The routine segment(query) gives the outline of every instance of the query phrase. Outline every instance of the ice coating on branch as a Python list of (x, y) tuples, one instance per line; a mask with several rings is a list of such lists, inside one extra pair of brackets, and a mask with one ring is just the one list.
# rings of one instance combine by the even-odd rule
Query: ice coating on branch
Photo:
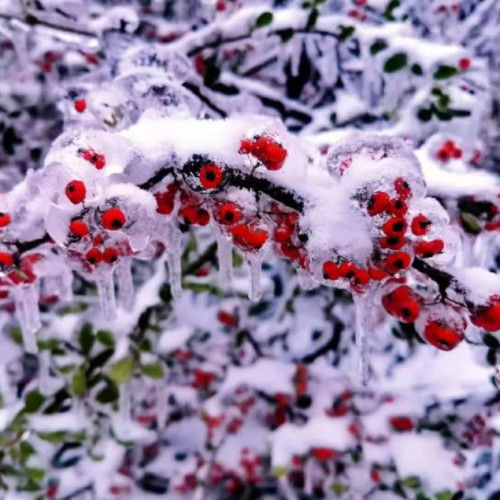
[(13, 288), (16, 310), (16, 315), (22, 329), (24, 349), (28, 352), (33, 353), (38, 353), (35, 333), (40, 329), (41, 325), (38, 303), (38, 293), (35, 284), (19, 286)]
[(230, 287), (232, 279), (232, 245), (230, 241), (227, 237), (216, 230), (218, 267), (219, 275), (219, 281), (220, 285), (224, 290)]
[(117, 313), (117, 309), (114, 285), (114, 281), (112, 272), (104, 272), (95, 277), (98, 292), (101, 306), (101, 309), (105, 319), (110, 320), (114, 319)]
[(131, 310), (134, 304), (134, 287), (131, 266), (131, 259), (125, 258), (118, 263), (115, 273), (116, 271), (118, 285), (119, 301), (122, 308), (126, 310)]
[(473, 304), (482, 305), (487, 303), (493, 296), (500, 296), (500, 277), (496, 274), (491, 273), (483, 268), (475, 267), (470, 268), (450, 269), (450, 274), (458, 281), (458, 289), (464, 291), (466, 296)]

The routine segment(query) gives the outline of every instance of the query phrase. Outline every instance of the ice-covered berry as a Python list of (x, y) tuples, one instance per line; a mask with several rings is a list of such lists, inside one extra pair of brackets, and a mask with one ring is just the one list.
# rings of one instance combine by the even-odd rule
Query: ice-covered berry
[(67, 184), (65, 189), (65, 193), (70, 202), (74, 204), (78, 204), (84, 201), (86, 196), (86, 187), (84, 182), (77, 180), (72, 180)]
[(114, 207), (107, 210), (102, 214), (101, 221), (102, 224), (105, 229), (112, 231), (121, 229), (126, 223), (126, 218), (123, 212), (118, 208)]

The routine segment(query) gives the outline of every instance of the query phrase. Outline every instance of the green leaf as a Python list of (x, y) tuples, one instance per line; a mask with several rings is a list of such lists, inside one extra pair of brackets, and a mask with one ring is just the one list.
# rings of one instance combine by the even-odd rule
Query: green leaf
[(454, 117), (461, 118), (467, 117), (471, 115), (471, 111), (467, 110), (453, 109), (448, 109), (449, 113)]
[(370, 47), (370, 53), (371, 55), (375, 55), (380, 52), (384, 50), (388, 47), (388, 45), (385, 40), (381, 39), (377, 39)]
[(351, 26), (346, 26), (340, 25), (339, 28), (340, 28), (340, 32), (339, 37), (341, 41), (345, 41), (353, 35), (355, 31), (355, 27)]
[(440, 65), (436, 71), (433, 76), (435, 80), (441, 80), (450, 78), (454, 76), (458, 73), (457, 69), (454, 66)]
[(25, 406), (24, 411), (27, 413), (34, 413), (38, 411), (44, 403), (46, 398), (38, 390), (34, 390), (26, 394), (25, 402)]
[(433, 114), (432, 109), (430, 109), (420, 108), (417, 113), (417, 117), (420, 121), (427, 122), (431, 120)]
[(41, 485), (36, 482), (32, 479), (28, 477), (28, 481), (22, 486), (18, 488), (20, 491), (33, 492), (39, 491), (41, 489)]
[(445, 110), (447, 109), (449, 105), (451, 100), (449, 96), (445, 94), (442, 94), (438, 99), (437, 103), (439, 108)]
[(118, 399), (119, 395), (119, 390), (116, 384), (109, 379), (106, 386), (95, 396), (97, 401), (102, 404), (106, 404), (114, 402)]
[(388, 59), (386, 61), (383, 68), (384, 72), (389, 73), (393, 73), (398, 71), (404, 68), (407, 64), (407, 55), (404, 53), (396, 53)]
[(30, 468), (26, 468), (26, 473), (29, 478), (35, 481), (39, 481), (43, 479), (46, 473), (44, 469)]
[(17, 344), (22, 346), (23, 344), (22, 330), (18, 327), (13, 327), (10, 331), (10, 335), (13, 341)]
[(102, 344), (106, 346), (111, 347), (115, 345), (115, 341), (113, 335), (110, 331), (106, 330), (99, 330), (96, 335), (98, 341)]
[(82, 303), (76, 303), (78, 304), (67, 306), (62, 308), (58, 311), (58, 315), (78, 314), (83, 312), (88, 308), (88, 304)]
[(273, 20), (273, 16), (272, 12), (267, 11), (259, 15), (255, 22), (255, 28), (262, 28), (271, 24)]
[(310, 13), (307, 20), (305, 28), (306, 32), (307, 31), (314, 29), (315, 26), (319, 15), (319, 12), (315, 7)]
[(330, 488), (331, 492), (332, 491), (337, 495), (341, 495), (347, 492), (350, 488), (348, 485), (340, 483), (333, 483)]
[(85, 324), (80, 330), (78, 338), (81, 349), (84, 354), (88, 355), (91, 351), (95, 341), (95, 337), (92, 330), (92, 326), (89, 324)]
[(26, 441), (22, 441), (19, 447), (21, 463), (25, 464), (29, 457), (35, 454), (35, 450), (32, 445), (28, 442)]
[(415, 489), (419, 487), (421, 483), (419, 477), (417, 476), (410, 476), (406, 478), (401, 482), (403, 486), (408, 488)]
[(281, 30), (277, 30), (276, 34), (278, 35), (283, 43), (287, 42), (293, 38), (295, 31), (291, 28)]
[(393, 13), (394, 10), (400, 6), (400, 0), (391, 0), (387, 6), (387, 7), (383, 15), (386, 19), (391, 20), (395, 20)]
[(171, 289), (169, 284), (168, 283), (164, 283), (161, 287), (159, 293), (159, 295), (162, 301), (166, 303), (170, 303), (172, 299)]
[(235, 249), (233, 249), (232, 256), (232, 263), (234, 268), (238, 268), (239, 267), (243, 264), (244, 260), (240, 253)]
[(421, 65), (417, 63), (416, 63), (412, 65), (410, 69), (413, 74), (417, 76), (422, 76), (423, 74), (424, 73)]
[(284, 477), (287, 473), (288, 470), (286, 466), (283, 466), (279, 467), (274, 467), (273, 471), (273, 475), (277, 478), (279, 478)]
[(72, 379), (72, 389), (74, 394), (78, 397), (83, 397), (87, 389), (85, 373), (83, 369), (80, 366), (74, 373)]
[(161, 379), (163, 377), (164, 373), (162, 364), (160, 362), (156, 362), (156, 363), (141, 365), (141, 370), (144, 374), (145, 375), (151, 378), (157, 379)]
[(64, 431), (57, 431), (59, 432), (45, 433), (37, 433), (40, 438), (46, 441), (54, 443), (59, 443), (63, 442), (66, 438), (66, 432)]
[(109, 371), (109, 375), (112, 381), (119, 385), (127, 382), (131, 379), (134, 367), (134, 360), (130, 357), (119, 360), (112, 364)]
[(435, 494), (435, 500), (452, 500), (453, 494), (450, 490), (444, 490)]
[(466, 232), (470, 234), (476, 235), (481, 233), (481, 228), (478, 223), (476, 218), (473, 215), (466, 212), (461, 212), (460, 217), (463, 227)]
[(500, 348), (500, 344), (499, 340), (492, 335), (486, 332), (483, 336), (483, 343), (491, 349), (496, 349)]

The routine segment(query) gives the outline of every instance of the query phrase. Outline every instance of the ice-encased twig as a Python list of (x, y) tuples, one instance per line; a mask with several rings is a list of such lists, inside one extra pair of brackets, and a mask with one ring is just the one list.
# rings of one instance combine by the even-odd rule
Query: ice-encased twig
[(369, 355), (367, 334), (368, 324), (367, 325), (368, 309), (370, 302), (368, 291), (364, 295), (354, 294), (355, 314), (355, 329), (356, 359), (356, 375), (363, 385), (367, 385), (371, 376), (369, 361)]
[(230, 287), (232, 280), (232, 244), (223, 234), (218, 231), (216, 232), (217, 244), (217, 248), (219, 275), (219, 283), (222, 289), (227, 289)]
[(255, 302), (260, 300), (262, 296), (261, 276), (262, 274), (262, 252), (252, 254), (248, 254), (246, 257), (250, 270), (250, 280), (249, 299)]
[(167, 225), (165, 234), (166, 238), (166, 248), (168, 269), (169, 279), (172, 297), (179, 298), (182, 294), (182, 280), (181, 257), (181, 233), (176, 223), (172, 222)]
[(131, 410), (132, 406), (131, 401), (132, 394), (130, 385), (130, 381), (121, 385), (119, 389), (119, 410), (120, 420), (123, 422), (131, 420)]
[(41, 326), (38, 302), (38, 293), (35, 284), (30, 284), (13, 288), (16, 311), (16, 315), (21, 327), (24, 348), (26, 352), (37, 353), (38, 349), (35, 334)]
[(122, 308), (126, 310), (131, 310), (134, 304), (134, 300), (135, 294), (131, 266), (131, 259), (125, 258), (121, 260), (116, 269), (118, 284), (119, 301)]
[(102, 312), (105, 318), (109, 320), (116, 318), (116, 301), (114, 285), (113, 273), (111, 272), (100, 275), (96, 280), (96, 283)]

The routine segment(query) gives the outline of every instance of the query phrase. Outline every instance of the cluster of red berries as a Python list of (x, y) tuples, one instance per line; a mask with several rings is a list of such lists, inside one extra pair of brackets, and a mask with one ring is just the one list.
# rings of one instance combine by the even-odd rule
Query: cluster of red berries
[[(32, 283), (36, 280), (36, 275), (34, 271), (34, 265), (42, 259), (41, 254), (36, 253), (25, 255), (21, 258), (16, 260), (13, 254), (6, 252), (0, 252), (0, 269), (6, 274), (5, 278), (0, 278), (0, 286), (5, 286)], [(8, 295), (8, 291), (2, 291), (0, 298), (4, 298)]]
[(445, 163), (452, 159), (458, 159), (462, 158), (462, 150), (458, 147), (456, 145), (454, 141), (449, 140), (443, 143), (440, 149), (437, 151), (436, 156), (441, 162)]
[(96, 152), (92, 149), (83, 149), (78, 152), (81, 157), (85, 160), (91, 163), (96, 169), (100, 170), (104, 168), (106, 164), (106, 160), (105, 155)]
[(173, 211), (175, 204), (176, 199), (176, 195), (179, 191), (180, 186), (177, 182), (173, 182), (168, 184), (165, 191), (155, 193), (154, 195), (157, 203), (157, 213), (164, 215), (170, 215)]
[(44, 54), (42, 59), (37, 63), (44, 72), (49, 73), (53, 70), (54, 64), (62, 59), (62, 54), (59, 52), (52, 51), (48, 51), (44, 53)]
[(249, 139), (243, 139), (240, 144), (239, 153), (251, 155), (259, 161), (263, 166), (269, 170), (277, 170), (281, 169), (287, 156), (287, 150), (273, 138), (267, 135), (262, 135)]

